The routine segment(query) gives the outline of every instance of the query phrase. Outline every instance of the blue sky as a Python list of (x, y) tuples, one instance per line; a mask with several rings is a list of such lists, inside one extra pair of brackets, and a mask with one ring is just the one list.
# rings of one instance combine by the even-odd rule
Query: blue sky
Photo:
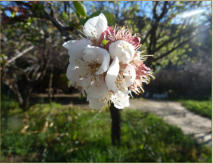
[[(137, 14), (142, 16), (143, 14), (150, 18), (152, 17), (152, 2), (150, 1), (138, 1), (137, 3), (141, 12), (140, 12)], [(197, 15), (193, 15), (190, 17), (195, 16), (197, 17), (196, 21), (200, 21), (200, 19), (204, 19), (201, 15), (206, 12), (211, 12), (204, 9), (200, 9), (198, 8), (196, 9), (190, 9), (188, 12), (189, 12), (188, 15), (191, 15), (189, 14), (191, 11), (191, 13), (195, 11), (196, 12), (195, 10), (202, 10), (202, 12), (200, 13), (195, 14)], [(190, 18), (188, 17), (183, 17), (184, 14), (187, 15), (187, 12), (186, 13), (182, 13), (171, 22), (174, 23), (182, 23), (183, 21), (184, 20)], [(87, 9), (89, 9), (89, 6), (95, 2), (93, 1), (85, 1), (84, 4), (85, 4)], [(1, 1), (0, 4), (3, 5), (10, 5), (11, 3), (12, 2), (5, 1)], [(204, 1), (206, 2), (201, 2), (205, 5), (210, 5), (211, 3), (211, 1)], [(118, 8), (122, 9), (124, 6), (124, 2), (121, 1), (120, 3), (120, 7)], [(110, 8), (113, 8), (113, 5), (109, 3), (108, 3)], [(10, 16), (10, 12), (5, 13), (9, 16)], [(130, 7), (130, 4), (129, 4), (125, 7)], [(211, 8), (210, 9), (211, 11)]]

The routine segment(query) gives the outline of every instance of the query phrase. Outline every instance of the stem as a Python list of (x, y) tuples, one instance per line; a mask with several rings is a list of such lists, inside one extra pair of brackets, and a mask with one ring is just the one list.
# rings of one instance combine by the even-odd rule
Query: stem
[(111, 137), (112, 145), (120, 145), (121, 141), (120, 137), (121, 135), (121, 121), (120, 110), (115, 107), (114, 104), (111, 103), (110, 108), (111, 117), (112, 121), (111, 128)]

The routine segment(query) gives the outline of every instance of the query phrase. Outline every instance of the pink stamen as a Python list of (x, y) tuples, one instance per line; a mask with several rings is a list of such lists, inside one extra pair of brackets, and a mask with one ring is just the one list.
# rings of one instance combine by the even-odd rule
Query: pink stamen
[[(141, 44), (140, 46), (140, 38), (135, 35), (132, 35), (132, 32), (127, 29), (123, 28), (122, 28), (116, 32), (116, 30), (110, 27), (108, 27), (107, 30), (104, 31), (101, 35), (98, 41), (99, 46), (100, 46), (108, 50), (109, 49), (109, 45), (113, 42), (117, 41), (118, 40), (124, 40), (128, 42), (134, 46), (136, 50), (137, 49), (140, 48)], [(102, 45), (103, 38), (104, 39), (108, 41), (109, 42), (105, 45)]]

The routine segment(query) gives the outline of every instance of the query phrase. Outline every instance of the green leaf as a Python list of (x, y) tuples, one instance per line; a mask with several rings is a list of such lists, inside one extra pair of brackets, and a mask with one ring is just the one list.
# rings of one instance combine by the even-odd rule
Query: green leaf
[(103, 39), (102, 42), (103, 45), (106, 45), (109, 41), (110, 40)]
[(5, 54), (1, 54), (1, 56), (0, 54), (1, 58), (6, 58), (6, 55)]
[(144, 144), (141, 144), (139, 147), (140, 150), (143, 150), (144, 148)]
[(67, 12), (63, 12), (62, 14), (62, 18), (65, 20), (69, 20), (69, 16), (65, 13)]
[(37, 14), (35, 15), (40, 15), (44, 10), (44, 5), (40, 3), (38, 4), (33, 4), (32, 7), (33, 11)]
[(11, 18), (14, 18), (16, 16), (16, 12), (12, 12), (11, 14)]
[(85, 18), (87, 14), (86, 7), (84, 6), (82, 2), (77, 1), (73, 1), (73, 4), (76, 10), (77, 14), (78, 14), (84, 18)]

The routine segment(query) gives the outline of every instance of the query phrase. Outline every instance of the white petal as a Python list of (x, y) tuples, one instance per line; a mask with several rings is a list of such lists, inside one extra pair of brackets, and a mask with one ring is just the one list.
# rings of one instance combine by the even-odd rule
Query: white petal
[(86, 94), (87, 92), (87, 96), (90, 100), (90, 98), (96, 98), (96, 99), (98, 98), (103, 99), (108, 97), (108, 90), (105, 82), (104, 81), (104, 77), (102, 76), (100, 77), (96, 77), (96, 79), (91, 86), (91, 83), (86, 89), (85, 87)]
[[(85, 39), (81, 40), (74, 40), (66, 42), (62, 45), (67, 49), (68, 49), (68, 53), (70, 57), (69, 58), (69, 62), (70, 62), (67, 69), (66, 75), (69, 80), (70, 80), (70, 84), (74, 86), (81, 87), (82, 77), (84, 77), (87, 73), (88, 75), (88, 69), (84, 63), (82, 63), (81, 58), (81, 57), (83, 54), (83, 49), (84, 49), (86, 45), (90, 44), (90, 41)], [(82, 46), (79, 46), (80, 45)]]
[(63, 45), (67, 50), (68, 48), (68, 51), (70, 67), (72, 67), (72, 69), (75, 69), (81, 67), (78, 65), (84, 65), (81, 60), (82, 56), (84, 55), (83, 52), (84, 48), (88, 45), (92, 43), (90, 41), (86, 39), (81, 39), (83, 40), (71, 40), (64, 43)]
[(71, 80), (71, 74), (70, 76), (72, 69), (72, 68), (70, 64), (69, 63), (66, 73), (66, 75), (69, 80)]
[(73, 65), (69, 64), (67, 70), (66, 75), (69, 80), (70, 80), (70, 84), (74, 86), (81, 87), (82, 87), (84, 81), (85, 84), (85, 79), (83, 77), (88, 74), (88, 69), (86, 65), (80, 65), (80, 67), (74, 67)]
[(80, 48), (81, 49), (85, 46), (89, 44), (91, 44), (90, 40), (84, 39), (80, 39), (82, 40), (71, 40), (64, 43), (63, 46), (64, 47), (69, 50), (74, 49), (75, 50)]
[(110, 59), (110, 55), (109, 55), (108, 51), (105, 50), (105, 49), (98, 47), (88, 45), (84, 50), (84, 54), (85, 54), (83, 57), (84, 61), (86, 61), (90, 63), (98, 63), (102, 65), (100, 67), (96, 73), (97, 75), (106, 72), (109, 66)]
[(102, 100), (98, 99), (89, 99), (89, 107), (93, 109), (100, 109), (104, 107), (106, 105)]
[(73, 44), (77, 42), (77, 40), (71, 40), (66, 42), (63, 44), (63, 48), (64, 47), (69, 50), (69, 49)]
[(71, 61), (75, 59), (73, 58), (80, 58), (82, 57), (84, 48), (88, 45), (92, 43), (90, 41), (86, 39), (81, 39), (83, 40), (71, 40), (64, 43), (63, 45), (68, 51), (69, 57), (70, 55), (70, 60), (68, 61), (73, 62)]
[(120, 91), (117, 92), (111, 96), (111, 100), (114, 104), (115, 107), (119, 109), (122, 109), (129, 106), (129, 98), (128, 94)]
[(135, 56), (135, 51), (134, 46), (127, 42), (123, 40), (119, 40), (115, 42), (114, 41), (111, 45), (110, 43), (109, 50), (110, 54), (112, 58), (118, 57), (119, 61), (126, 64), (127, 63), (129, 63), (132, 59), (133, 61), (134, 54)]
[(91, 37), (89, 38), (97, 39), (97, 41), (102, 33), (103, 32), (107, 29), (108, 25), (107, 24), (107, 20), (105, 16), (101, 13), (100, 15), (89, 19), (84, 25), (83, 30), (86, 36)]
[(104, 77), (102, 76), (98, 76), (94, 82), (93, 84), (86, 88), (85, 89), (85, 90), (87, 94), (87, 99), (89, 102), (90, 109), (91, 108), (96, 109), (100, 109), (107, 104), (104, 103), (109, 99), (109, 93), (107, 89), (106, 85), (104, 81)]
[(117, 77), (119, 73), (120, 66), (119, 65), (119, 61), (117, 57), (115, 57), (113, 61), (108, 70), (105, 78), (106, 84), (109, 90), (111, 90), (115, 92), (118, 90), (116, 84)]
[(135, 69), (132, 65), (128, 64), (123, 73), (125, 82), (127, 87), (128, 87), (133, 84), (136, 78), (136, 73)]

